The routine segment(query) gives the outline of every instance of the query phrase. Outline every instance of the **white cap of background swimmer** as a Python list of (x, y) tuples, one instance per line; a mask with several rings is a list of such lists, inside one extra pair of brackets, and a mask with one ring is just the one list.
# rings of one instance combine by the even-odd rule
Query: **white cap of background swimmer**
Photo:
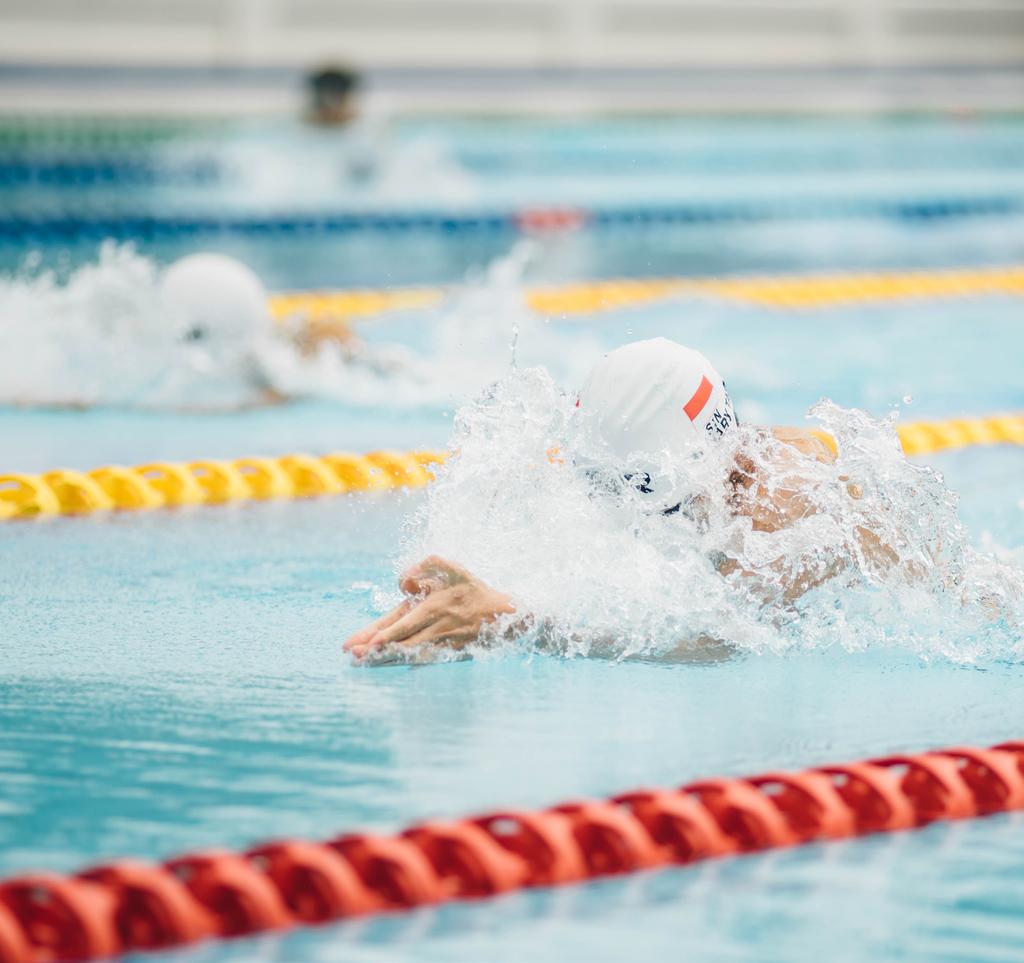
[(646, 494), (656, 494), (667, 499), (663, 509), (679, 503), (678, 492), (660, 490), (663, 486), (651, 478), (656, 466), (649, 456), (664, 453), (676, 457), (688, 455), (725, 435), (738, 424), (724, 380), (702, 353), (662, 337), (630, 343), (607, 354), (592, 370), (579, 393), (577, 404), (580, 422), (592, 459), (600, 451), (604, 462), (624, 471), (628, 480), (635, 472), (643, 475), (643, 483), (633, 485)]
[(160, 285), (160, 296), (165, 310), (173, 322), (180, 326), (182, 339), (207, 349), (223, 349), (240, 345), (272, 329), (267, 292), (261, 280), (248, 266), (234, 258), (214, 252), (204, 252), (186, 256), (173, 263), (164, 273)]
[(274, 333), (267, 292), (260, 278), (245, 264), (229, 256), (211, 252), (202, 252), (184, 257), (170, 265), (163, 274), (158, 291), (163, 320), (171, 327), (180, 349), (164, 376), (162, 389), (166, 394), (196, 407), (240, 405), (258, 401), (269, 384), (266, 363)]

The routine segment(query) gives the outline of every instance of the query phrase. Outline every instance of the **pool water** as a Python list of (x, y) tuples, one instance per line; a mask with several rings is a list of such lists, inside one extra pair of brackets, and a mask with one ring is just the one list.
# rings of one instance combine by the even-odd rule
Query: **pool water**
[[(2, 632), (7, 642), (2, 688), (4, 805), (0, 863), (5, 871), (31, 866), (65, 869), (127, 853), (150, 857), (206, 845), (242, 846), (256, 839), (292, 835), (323, 838), (344, 827), (393, 828), (416, 819), (604, 794), (635, 785), (673, 785), (699, 775), (756, 771), (945, 744), (989, 744), (1020, 732), (1019, 664), (963, 665), (841, 650), (793, 657), (751, 656), (708, 667), (514, 657), (415, 668), (355, 669), (340, 656), (339, 641), (371, 614), (370, 583), (391, 578), (390, 557), (401, 519), (419, 497), (387, 495), (98, 519), (66, 519), (5, 530)], [(861, 958), (870, 951), (924, 960), (944, 946), (950, 958), (996, 959), (1021, 936), (1020, 817), (1010, 815), (967, 826), (937, 826), (905, 838), (859, 842), (584, 887), (574, 893), (536, 894), (275, 940), (258, 951), (276, 959), (617, 959), (624, 941), (639, 958), (659, 958), (678, 945), (697, 958), (730, 958), (756, 951), (759, 958), (814, 959), (841, 935), (838, 958)], [(1020, 488), (1002, 483), (1024, 471), (1024, 453), (1004, 450), (946, 456), (937, 462), (965, 492), (964, 518), (1012, 546), (1024, 542)], [(201, 950), (227, 958), (253, 949)]]
[[(513, 224), (452, 228), (331, 230), (287, 226), (296, 215), (356, 212), (489, 214), (568, 206), (590, 211), (638, 210), (649, 215), (630, 226), (553, 233), (533, 273), (543, 281), (590, 277), (771, 272), (839, 268), (918, 267), (1005, 262), (1024, 259), (1024, 122), (1015, 116), (983, 115), (972, 117), (837, 118), (813, 117), (785, 122), (747, 118), (580, 119), (574, 123), (472, 119), (368, 121), (354, 132), (309, 131), (293, 121), (254, 121), (174, 127), (133, 144), (123, 128), (113, 147), (102, 131), (33, 132), (12, 141), (0, 121), (0, 269), (13, 270), (41, 243), (49, 265), (64, 269), (93, 260), (102, 234), (88, 225), (120, 215), (171, 223), (159, 232), (142, 223), (128, 237), (146, 254), (165, 262), (201, 247), (221, 250), (249, 262), (271, 288), (373, 286), (450, 282), (506, 252), (517, 236)], [(26, 224), (64, 218), (74, 222), (42, 238), (25, 236)], [(351, 176), (351, 159), (369, 154), (371, 174)], [(665, 224), (659, 213), (684, 208), (693, 217)], [(259, 222), (244, 229), (217, 229), (224, 220)]]
[[(324, 387), (332, 392), (284, 406), (193, 413), (105, 406), (86, 412), (0, 407), (0, 426), (8, 465), (18, 471), (42, 472), (57, 466), (87, 470), (100, 464), (342, 450), (440, 448), (447, 442), (456, 408), (510, 370), (513, 326), (518, 325), (516, 358), (520, 368), (543, 363), (567, 392), (577, 389), (588, 369), (606, 350), (630, 340), (664, 335), (694, 346), (712, 358), (727, 380), (745, 422), (802, 425), (808, 408), (822, 397), (881, 416), (896, 410), (904, 422), (1020, 409), (1024, 400), (1016, 348), (1020, 343), (1020, 299), (996, 295), (872, 303), (809, 311), (785, 311), (703, 298), (682, 298), (570, 320), (536, 319), (525, 310), (521, 286), (490, 291), (483, 285), (484, 298), (465, 306), (456, 301), (435, 310), (408, 312), (368, 323), (359, 329), (370, 344), (402, 343), (426, 360), (427, 381), (398, 376), (369, 393), (345, 384), (344, 374)], [(500, 318), (491, 325), (479, 325), (480, 311)], [(20, 364), (12, 351), (0, 366)]]
[[(387, 605), (409, 521), (431, 496), (422, 491), (13, 523), (0, 529), (0, 783), (0, 872), (32, 867), (69, 870), (112, 856), (155, 858), (203, 846), (239, 847), (272, 836), (323, 838), (354, 828), (392, 830), (415, 820), (507, 806), (537, 806), (644, 785), (671, 786), (697, 776), (750, 773), (951, 744), (988, 744), (1024, 735), (1020, 661), (1005, 654), (968, 661), (891, 646), (857, 651), (840, 644), (778, 655), (743, 652), (711, 664), (558, 657), (508, 649), (475, 660), (436, 665), (356, 668), (340, 652), (343, 639)], [(176, 458), (443, 446), (459, 406), (510, 368), (511, 323), (522, 322), (515, 355), (520, 368), (543, 362), (570, 392), (594, 358), (611, 346), (657, 333), (684, 340), (714, 357), (746, 422), (796, 424), (820, 397), (906, 420), (1022, 409), (1020, 301), (1006, 297), (962, 297), (786, 312), (691, 297), (572, 321), (521, 317), (520, 292), (505, 285), (485, 300), (394, 316), (365, 327), (369, 339), (401, 343), (431, 359), (439, 383), (394, 399), (318, 395), (281, 407), (205, 415), (108, 407), (87, 411), (0, 409), (5, 468), (28, 471)], [(702, 960), (1010, 960), (1024, 941), (1024, 854), (1019, 813), (890, 837), (819, 846), (219, 945), (169, 955), (175, 960), (588, 961), (685, 957)], [(1024, 449), (995, 446), (926, 457), (956, 492), (972, 545), (1024, 566)], [(592, 154), (620, 178), (597, 133), (544, 140), (527, 131), (522, 152), (504, 156), (476, 127), (471, 135), (455, 125), (451, 136), (481, 169), (515, 166), (534, 177), (541, 158), (565, 151), (567, 171)], [(842, 225), (824, 224), (836, 247), (804, 256), (822, 236), (792, 222), (773, 226), (788, 268), (849, 264)], [(623, 239), (621, 260), (592, 253), (603, 242), (583, 232), (559, 267), (565, 276), (644, 272), (652, 263)], [(748, 136), (781, 167), (790, 150), (829, 173), (836, 166), (826, 135), (782, 137), (755, 128)], [(919, 231), (936, 264), (956, 260), (975, 227)], [(610, 126), (616, 145), (640, 143), (649, 158), (679, 152), (685, 132), (640, 140)], [(751, 235), (732, 234), (737, 260), (712, 226), (705, 236), (726, 264), (751, 264)], [(940, 155), (891, 149), (883, 168), (894, 178)], [(483, 266), (488, 249), (462, 250), (455, 241), (441, 280), (459, 282), (464, 260)], [(920, 262), (855, 235), (849, 243), (893, 266)], [(978, 151), (988, 159), (1015, 148), (1017, 133), (1009, 127)], [(1016, 252), (1008, 230), (1003, 239), (977, 259), (1010, 260)], [(980, 162), (962, 146), (949, 163), (962, 179)], [(310, 276), (278, 264), (278, 286), (303, 286)], [(690, 132), (705, 153), (721, 129)], [(566, 579), (589, 577), (583, 561)]]

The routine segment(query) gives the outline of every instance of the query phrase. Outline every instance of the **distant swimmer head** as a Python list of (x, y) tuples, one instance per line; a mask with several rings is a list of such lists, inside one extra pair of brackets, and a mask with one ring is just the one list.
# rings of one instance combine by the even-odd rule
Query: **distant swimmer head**
[(266, 358), (274, 338), (274, 328), (265, 287), (254, 271), (236, 259), (216, 253), (199, 253), (177, 260), (164, 272), (159, 285), (159, 295), (164, 321), (172, 326), (178, 346), (175, 365), (165, 374), (164, 390), (177, 397), (185, 394), (198, 408), (219, 404), (248, 403), (258, 399), (267, 388)]
[(724, 381), (704, 354), (662, 337), (629, 343), (607, 354), (591, 371), (578, 395), (577, 410), (583, 446), (582, 465), (589, 470), (598, 465), (618, 473), (632, 488), (652, 498), (656, 510), (669, 511), (679, 505), (683, 497), (678, 487), (665, 478), (661, 468), (664, 462), (692, 457), (734, 429), (738, 422)]
[(178, 327), (182, 341), (199, 347), (219, 351), (229, 347), (243, 345), (269, 331), (271, 326), (267, 292), (260, 278), (242, 262), (222, 254), (204, 252), (187, 256), (173, 263), (164, 273), (160, 285), (161, 303), (172, 322)]
[(360, 74), (352, 68), (343, 66), (328, 66), (308, 74), (307, 83), (310, 99), (308, 118), (312, 123), (330, 126), (347, 124), (356, 118), (355, 94), (361, 84)]

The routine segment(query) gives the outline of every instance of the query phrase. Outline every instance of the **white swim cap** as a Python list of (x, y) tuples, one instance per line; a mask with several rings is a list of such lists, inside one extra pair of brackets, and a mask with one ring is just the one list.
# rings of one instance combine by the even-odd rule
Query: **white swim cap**
[[(592, 457), (600, 452), (606, 462), (630, 472), (653, 472), (655, 463), (651, 455), (685, 456), (721, 437), (738, 423), (723, 379), (703, 354), (662, 337), (630, 343), (607, 354), (592, 370), (581, 389), (577, 403), (584, 438)], [(671, 500), (679, 493), (669, 492), (664, 496)]]
[(160, 287), (161, 300), (171, 319), (181, 327), (182, 337), (204, 347), (222, 347), (230, 343), (244, 343), (255, 335), (268, 331), (271, 324), (266, 289), (258, 276), (242, 262), (228, 256), (214, 253), (199, 253), (180, 258), (164, 272)]

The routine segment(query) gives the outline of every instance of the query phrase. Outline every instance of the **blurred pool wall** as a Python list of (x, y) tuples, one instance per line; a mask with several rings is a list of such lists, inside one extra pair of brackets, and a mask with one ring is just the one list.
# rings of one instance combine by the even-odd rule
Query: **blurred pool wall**
[(350, 64), (366, 72), (366, 109), (399, 112), (507, 111), (537, 113), (684, 110), (817, 110), (1020, 109), (1023, 103), (1024, 8), (1015, 0), (951, 3), (938, 0), (774, 0), (769, 4), (738, 0), (290, 0), (193, 0), (172, 4), (151, 0), (106, 0), (101, 4), (74, 0), (3, 0), (0, 7), (0, 110), (19, 112), (58, 111), (179, 112), (211, 114), (295, 112), (302, 108), (304, 71), (331, 63)]

